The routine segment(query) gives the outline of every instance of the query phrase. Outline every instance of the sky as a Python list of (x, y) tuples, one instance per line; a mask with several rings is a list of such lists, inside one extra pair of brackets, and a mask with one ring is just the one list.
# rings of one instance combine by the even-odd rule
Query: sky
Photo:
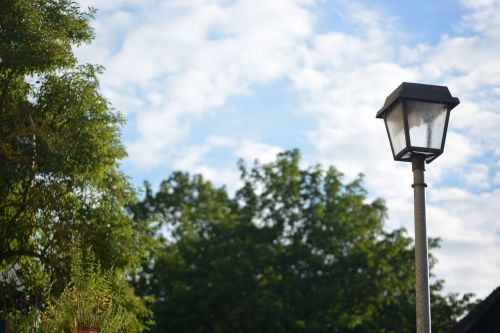
[(104, 65), (106, 70), (100, 77), (102, 94), (127, 118), (122, 137), (128, 153), (120, 167), (138, 187), (146, 179), (155, 186), (177, 169), (199, 174), (232, 192), (239, 186), (238, 159), (243, 158), (250, 164), (257, 158), (262, 162), (272, 162), (279, 151), (300, 148), (303, 166), (320, 165), (337, 167), (349, 182), (362, 172), (370, 200), (380, 197), (385, 199), (389, 210), (385, 226), (388, 231), (404, 226), (413, 237), (413, 200), (411, 163), (393, 161), (383, 121), (374, 117), (387, 96), (402, 82), (416, 82), (448, 86), (453, 96), (459, 97), (462, 103), (452, 110), (444, 154), (426, 167), (428, 236), (442, 238), (441, 249), (433, 251), (439, 261), (433, 272), (446, 281), (445, 292), (472, 292), (482, 299), (500, 284), (500, 66), (500, 0), (422, 0), (418, 1), (376, 0), (354, 1), (330, 0), (80, 0), (81, 7), (98, 7), (93, 25), (96, 37), (93, 43), (75, 49), (80, 61)]

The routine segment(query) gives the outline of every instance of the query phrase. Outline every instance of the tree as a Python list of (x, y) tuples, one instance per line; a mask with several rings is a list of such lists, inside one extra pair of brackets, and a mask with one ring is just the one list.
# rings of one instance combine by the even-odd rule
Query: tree
[(149, 244), (143, 223), (131, 220), (122, 207), (136, 196), (125, 176), (118, 170), (118, 161), (126, 155), (120, 140), (120, 128), (124, 120), (100, 93), (97, 76), (103, 69), (97, 65), (78, 65), (71, 48), (92, 41), (93, 32), (89, 24), (94, 10), (82, 11), (73, 0), (1, 0), (0, 9), (0, 175), (0, 314), (16, 309), (27, 312), (43, 303), (47, 296), (47, 285), (51, 294), (61, 293), (69, 279), (70, 248), (77, 239), (84, 247), (91, 246), (103, 268), (128, 273), (137, 267)]
[[(131, 207), (131, 212), (140, 219), (153, 215), (165, 235), (163, 248), (135, 285), (142, 293), (155, 295), (157, 300), (153, 307), (156, 325), (152, 332), (415, 332), (414, 247), (403, 229), (387, 232), (383, 228), (386, 209), (382, 200), (368, 202), (361, 178), (346, 184), (342, 182), (342, 174), (332, 167), (325, 171), (320, 166), (304, 169), (299, 168), (299, 152), (292, 151), (279, 154), (275, 162), (262, 165), (258, 163), (251, 169), (240, 163), (242, 185), (232, 199), (224, 188), (217, 188), (200, 177), (178, 172), (163, 182), (155, 195), (147, 185), (145, 200)], [(461, 314), (469, 304), (468, 294), (460, 300), (457, 295), (445, 297), (439, 294), (442, 281), (432, 287), (433, 313), (436, 332), (441, 332)]]

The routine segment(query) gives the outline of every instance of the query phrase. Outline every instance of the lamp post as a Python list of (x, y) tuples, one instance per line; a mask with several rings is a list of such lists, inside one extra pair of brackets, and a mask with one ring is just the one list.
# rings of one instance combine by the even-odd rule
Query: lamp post
[(412, 162), (414, 199), (415, 239), (416, 279), (416, 303), (417, 333), (431, 333), (428, 255), (428, 249), (426, 229), (425, 198), (425, 182), (424, 178), (425, 164), (431, 162), (443, 153), (450, 111), (459, 104), (459, 99), (451, 96), (448, 87), (404, 82), (387, 97), (383, 107), (378, 111), (376, 117), (384, 119), (394, 159), (395, 161)]

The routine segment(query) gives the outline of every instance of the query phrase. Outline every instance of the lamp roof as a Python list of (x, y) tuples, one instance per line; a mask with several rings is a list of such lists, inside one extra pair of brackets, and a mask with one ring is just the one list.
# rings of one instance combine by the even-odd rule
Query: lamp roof
[(417, 100), (426, 102), (447, 104), (449, 109), (450, 110), (460, 103), (459, 98), (452, 96), (449, 90), (446, 86), (431, 85), (416, 83), (404, 82), (399, 86), (386, 98), (384, 105), (377, 113), (376, 118), (383, 118), (386, 111), (396, 102), (401, 99), (406, 99)]

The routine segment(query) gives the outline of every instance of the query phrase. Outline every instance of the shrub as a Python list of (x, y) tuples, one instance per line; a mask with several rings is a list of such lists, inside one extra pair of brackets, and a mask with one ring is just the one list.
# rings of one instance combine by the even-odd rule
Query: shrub
[(136, 318), (134, 313), (120, 304), (114, 292), (115, 278), (113, 270), (103, 270), (91, 252), (88, 259), (84, 261), (80, 253), (75, 253), (71, 267), (71, 280), (59, 297), (50, 301), (42, 315), (42, 325), (44, 333), (71, 333), (74, 327), (100, 327), (102, 333), (115, 333), (127, 331), (128, 325), (135, 325)]

